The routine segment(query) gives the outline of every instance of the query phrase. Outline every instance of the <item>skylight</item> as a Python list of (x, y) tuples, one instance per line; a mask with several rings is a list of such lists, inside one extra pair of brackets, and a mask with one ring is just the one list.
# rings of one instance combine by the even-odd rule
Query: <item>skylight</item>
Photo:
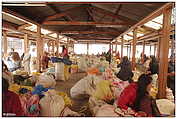
[(41, 33), (45, 35), (50, 33), (52, 32), (45, 29), (41, 28)]
[(25, 28), (27, 30), (34, 31), (32, 32), (37, 32), (37, 25), (34, 25), (34, 24), (30, 26)]
[(163, 19), (163, 15), (161, 15), (148, 22), (144, 24), (145, 26), (150, 27), (154, 29), (159, 30), (161, 27), (162, 29)]
[(54, 34), (48, 35), (52, 37), (57, 38), (57, 34), (56, 33), (52, 33)]
[(124, 34), (123, 39), (127, 40), (131, 40), (133, 38), (127, 35), (125, 35)]

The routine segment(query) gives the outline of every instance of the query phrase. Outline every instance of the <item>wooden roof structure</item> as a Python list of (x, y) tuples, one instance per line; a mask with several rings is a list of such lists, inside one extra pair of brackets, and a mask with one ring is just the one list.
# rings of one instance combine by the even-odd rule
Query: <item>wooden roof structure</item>
[[(132, 3), (120, 2), (66, 2), (27, 2), (29, 3), (23, 2), (13, 3), (7, 2), (3, 2), (2, 5), (3, 5), (2, 10), (7, 13), (13, 13), (25, 17), (29, 22), (41, 25), (42, 28), (55, 32), (73, 39), (79, 42), (93, 42), (91, 41), (107, 42), (107, 43), (112, 41), (131, 27), (140, 21), (155, 10), (156, 10), (165, 4), (167, 2), (140, 2), (137, 4), (136, 2)], [(21, 27), (21, 29), (26, 28), (24, 27), (29, 25), (25, 22), (12, 18), (5, 14), (3, 14), (3, 24), (9, 24), (17, 29), (17, 28)], [(144, 34), (149, 33), (156, 30), (146, 26), (143, 26), (137, 31)]]
[[(43, 2), (39, 3), (35, 2), (21, 2), (15, 3), (3, 2), (2, 12), (3, 24), (3, 29), (7, 32), (3, 32), (4, 46), (5, 55), (7, 52), (7, 36), (12, 36), (23, 37), (25, 44), (26, 49), (29, 45), (28, 40), (36, 40), (37, 52), (37, 63), (38, 71), (41, 71), (40, 60), (43, 53), (43, 48), (45, 40), (48, 39), (52, 40), (53, 48), (54, 52), (54, 44), (57, 44), (57, 49), (62, 39), (67, 37), (66, 42), (75, 41), (81, 43), (90, 43), (109, 43), (113, 48), (113, 44), (121, 44), (121, 57), (123, 57), (123, 49), (124, 45), (128, 45), (132, 46), (132, 55), (131, 59), (132, 63), (132, 68), (135, 69), (136, 61), (135, 63), (136, 45), (139, 43), (143, 43), (143, 49), (142, 53), (144, 54), (145, 42), (157, 43), (157, 52), (156, 56), (159, 60), (159, 75), (158, 82), (159, 86), (158, 95), (159, 98), (165, 98), (166, 94), (166, 89), (168, 70), (168, 55), (170, 44), (170, 42), (173, 46), (175, 41), (170, 39), (170, 35), (175, 33), (175, 26), (171, 24), (172, 9), (174, 8), (174, 3), (156, 2), (122, 3), (124, 2), (55, 2)], [(144, 24), (149, 23), (151, 27), (152, 23), (159, 24), (158, 29), (150, 27)], [(156, 19), (158, 17), (163, 14), (163, 22)], [(125, 39), (125, 35), (131, 38)]]

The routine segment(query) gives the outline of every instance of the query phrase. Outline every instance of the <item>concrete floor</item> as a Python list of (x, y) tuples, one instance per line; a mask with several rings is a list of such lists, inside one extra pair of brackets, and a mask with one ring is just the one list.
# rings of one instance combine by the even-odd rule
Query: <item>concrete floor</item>
[(85, 111), (81, 112), (85, 114), (85, 116), (90, 117), (91, 115), (91, 114), (88, 108), (88, 99), (80, 100), (76, 100), (71, 98), (70, 95), (70, 89), (81, 79), (86, 76), (86, 73), (73, 73), (75, 74), (71, 74), (69, 80), (65, 81), (62, 81), (58, 80), (56, 86), (56, 88), (54, 88), (58, 91), (61, 91), (67, 93), (67, 94), (71, 99), (73, 103), (73, 105), (69, 108), (73, 110), (73, 111), (80, 112), (82, 110), (84, 110), (81, 108), (86, 107)]

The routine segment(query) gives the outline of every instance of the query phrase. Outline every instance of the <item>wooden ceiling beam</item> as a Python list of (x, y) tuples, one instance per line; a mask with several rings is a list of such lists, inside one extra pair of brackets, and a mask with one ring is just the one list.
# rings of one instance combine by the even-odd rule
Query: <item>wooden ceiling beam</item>
[(42, 24), (45, 25), (128, 25), (125, 23), (120, 23), (122, 22), (117, 23), (109, 22), (87, 22), (73, 21), (66, 21), (68, 22), (64, 21), (46, 21)]
[[(115, 13), (115, 15), (119, 15), (120, 9), (122, 8), (122, 4), (120, 4), (117, 9)], [(116, 19), (112, 19), (113, 23)]]
[(117, 37), (116, 39), (118, 39), (125, 34), (126, 34), (134, 29), (138, 27), (140, 27), (149, 21), (150, 21), (156, 17), (161, 15), (164, 9), (168, 9), (172, 7), (173, 5), (173, 3), (167, 3), (160, 8), (151, 13), (139, 22), (138, 23), (134, 25), (126, 31)]
[(23, 16), (15, 12), (8, 9), (9, 8), (4, 8), (3, 6), (2, 11), (3, 13), (4, 11), (4, 13), (12, 15), (20, 19), (29, 24), (34, 24), (40, 26), (40, 24)]
[(70, 9), (69, 9), (61, 13), (58, 13), (54, 15), (49, 16), (43, 20), (45, 21), (43, 22), (51, 20), (58, 18), (62, 18), (60, 17), (66, 16), (70, 13), (81, 8), (84, 8), (82, 7), (75, 7)]
[(120, 15), (116, 15), (113, 13), (104, 9), (93, 6), (89, 7), (94, 11), (98, 12), (102, 14), (104, 14), (111, 17), (122, 21), (126, 23), (128, 24), (126, 25), (132, 25), (136, 23), (137, 22), (126, 17)]
[(97, 37), (71, 37), (74, 39), (87, 40), (111, 40), (109, 41), (113, 40), (109, 38), (103, 38), (99, 37), (101, 38)]
[(116, 32), (102, 31), (59, 31), (60, 34), (109, 34), (118, 35), (122, 32)]
[[(46, 5), (56, 13), (61, 13), (61, 11), (56, 8), (56, 7), (51, 4), (48, 4)], [(66, 20), (73, 21), (73, 19), (68, 15), (62, 17)]]

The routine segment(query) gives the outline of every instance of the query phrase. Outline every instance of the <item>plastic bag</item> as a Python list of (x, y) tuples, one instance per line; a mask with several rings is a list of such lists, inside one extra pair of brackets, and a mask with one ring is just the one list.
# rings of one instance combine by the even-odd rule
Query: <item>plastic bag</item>
[(98, 110), (95, 116), (98, 117), (121, 117), (116, 113), (115, 113), (114, 109), (115, 111), (115, 107), (112, 105), (104, 104), (106, 105), (101, 106)]
[(160, 114), (170, 115), (174, 115), (175, 109), (175, 104), (169, 100), (167, 99), (160, 99), (156, 100), (156, 103), (158, 108), (160, 112)]
[(63, 109), (64, 109), (65, 105), (63, 98), (57, 94), (58, 93), (54, 90), (50, 90), (46, 92), (44, 97), (41, 99), (39, 103), (40, 103), (41, 109), (41, 114), (40, 116), (54, 117), (58, 117), (60, 116)]
[(20, 95), (20, 100), (22, 107), (23, 110), (25, 114), (25, 116), (34, 117), (40, 116), (39, 115), (40, 111), (39, 102), (39, 96), (35, 95), (29, 97), (28, 95), (28, 97), (24, 95), (22, 95), (21, 97)]
[(83, 96), (86, 95), (84, 96), (92, 95), (96, 88), (96, 84), (101, 80), (103, 80), (94, 75), (89, 75), (80, 80), (71, 88), (70, 93), (71, 97), (74, 98), (81, 98), (80, 94), (81, 95)]
[(110, 87), (111, 83), (110, 81), (106, 80), (101, 80), (96, 86), (96, 90), (93, 95), (96, 99), (101, 100), (106, 100), (104, 101), (108, 100), (112, 100), (113, 99), (113, 95)]
[(81, 57), (79, 63), (78, 62), (78, 67), (80, 71), (87, 71), (88, 66), (87, 65), (86, 61), (86, 57)]
[(36, 86), (39, 85), (41, 85), (46, 88), (54, 88), (56, 84), (56, 82), (53, 76), (54, 75), (48, 74), (41, 74), (38, 81), (36, 82)]

